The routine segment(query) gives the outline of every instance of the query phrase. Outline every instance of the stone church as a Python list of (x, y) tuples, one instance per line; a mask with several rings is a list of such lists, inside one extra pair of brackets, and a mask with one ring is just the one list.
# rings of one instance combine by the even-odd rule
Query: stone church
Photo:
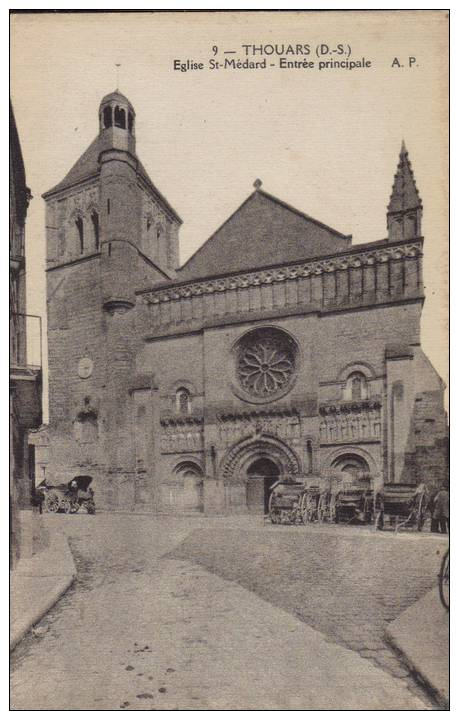
[(246, 200), (183, 266), (179, 266), (179, 215), (150, 179), (136, 152), (134, 107), (117, 90), (103, 98), (99, 108), (99, 134), (60, 183), (46, 193), (47, 282), (50, 410), (50, 476), (66, 481), (76, 474), (92, 474), (99, 509), (151, 511), (262, 512), (272, 483), (281, 477), (368, 477), (397, 481), (434, 483), (446, 475), (446, 420), (443, 405), (444, 385), (420, 346), (420, 320), (423, 303), (421, 202), (406, 148), (402, 145), (387, 212), (387, 237), (364, 244), (352, 245), (352, 239), (264, 191), (259, 180)]

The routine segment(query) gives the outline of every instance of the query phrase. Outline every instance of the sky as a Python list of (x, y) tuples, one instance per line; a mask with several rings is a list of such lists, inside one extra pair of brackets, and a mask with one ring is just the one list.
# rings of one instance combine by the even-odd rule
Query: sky
[[(23, 153), (28, 184), (33, 194), (26, 225), (28, 312), (42, 315), (46, 332), (44, 203), (40, 195), (62, 179), (97, 134), (100, 98), (117, 87), (116, 64), (120, 64), (118, 88), (129, 98), (136, 111), (137, 152), (154, 183), (183, 219), (180, 235), (182, 264), (252, 192), (254, 179), (260, 178), (266, 191), (353, 238), (354, 245), (386, 237), (386, 211), (401, 144), (405, 140), (423, 204), (425, 302), (421, 326), (423, 348), (443, 379), (447, 382), (448, 230), (448, 31), (446, 11), (275, 12), (22, 14), (11, 17), (11, 95)], [(315, 61), (315, 68), (279, 69), (277, 55), (246, 56), (252, 47), (310, 45), (310, 56), (289, 55), (287, 59)], [(316, 46), (351, 48), (351, 60), (371, 61), (370, 69), (317, 69)], [(209, 60), (225, 58), (267, 60), (267, 69), (209, 69)], [(204, 69), (185, 72), (174, 70), (174, 60), (204, 63)]]

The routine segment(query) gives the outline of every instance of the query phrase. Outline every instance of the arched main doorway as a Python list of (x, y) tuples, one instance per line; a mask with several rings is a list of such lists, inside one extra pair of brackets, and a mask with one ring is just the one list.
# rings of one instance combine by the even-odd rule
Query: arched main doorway
[(247, 506), (250, 512), (268, 512), (268, 507), (271, 487), (280, 477), (280, 472), (278, 466), (272, 461), (265, 457), (261, 457), (252, 463), (247, 470)]
[(220, 464), (219, 473), (225, 484), (229, 501), (237, 500), (237, 507), (255, 513), (262, 513), (267, 510), (271, 485), (278, 479), (295, 479), (301, 476), (301, 467), (299, 459), (296, 453), (290, 446), (274, 435), (266, 433), (261, 433), (256, 436), (248, 435), (231, 447)]

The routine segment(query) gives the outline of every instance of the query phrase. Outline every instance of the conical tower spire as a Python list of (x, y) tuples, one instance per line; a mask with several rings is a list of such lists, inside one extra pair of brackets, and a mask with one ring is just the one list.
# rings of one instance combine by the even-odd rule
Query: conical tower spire
[(422, 202), (418, 192), (412, 168), (404, 140), (402, 142), (397, 169), (395, 176), (389, 204), (387, 210), (387, 224), (390, 240), (395, 241), (417, 237), (421, 235)]

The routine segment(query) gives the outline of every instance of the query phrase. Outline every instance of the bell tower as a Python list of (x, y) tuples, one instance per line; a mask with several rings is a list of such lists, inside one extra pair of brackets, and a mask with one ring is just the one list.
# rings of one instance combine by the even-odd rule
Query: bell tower
[[(93, 476), (101, 505), (109, 507), (132, 507), (136, 467), (132, 433), (132, 414), (130, 410), (130, 384), (140, 337), (138, 325), (142, 309), (136, 306), (136, 290), (173, 278), (178, 264), (178, 231), (182, 221), (153, 183), (136, 153), (135, 111), (130, 101), (117, 90), (105, 96), (100, 103), (98, 114), (98, 134), (60, 183), (43, 195), (46, 205), (48, 342), (49, 346), (49, 392), (51, 461), (49, 474), (59, 478), (64, 471), (71, 475), (86, 474)], [(124, 494), (119, 493), (124, 485), (128, 488)]]
[(135, 155), (135, 112), (133, 107), (129, 100), (117, 90), (105, 96), (101, 101), (99, 109), (99, 132), (108, 136), (113, 148), (128, 151)]

